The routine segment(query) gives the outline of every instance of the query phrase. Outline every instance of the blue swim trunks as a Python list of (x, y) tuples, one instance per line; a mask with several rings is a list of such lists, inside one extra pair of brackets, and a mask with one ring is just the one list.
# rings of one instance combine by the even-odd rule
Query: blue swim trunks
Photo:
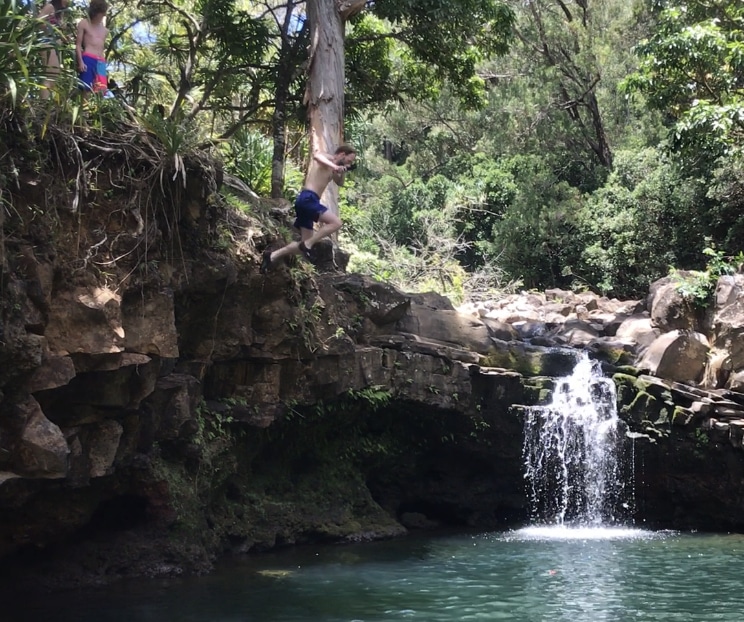
[(92, 91), (100, 93), (105, 92), (107, 88), (107, 69), (105, 59), (93, 55), (83, 51), (82, 57), (86, 67), (86, 72), (79, 72), (79, 87), (81, 90)]
[(328, 208), (324, 206), (320, 203), (320, 198), (314, 191), (303, 189), (299, 194), (295, 202), (295, 206), (296, 218), (294, 222), (294, 227), (313, 230), (315, 222), (318, 222), (320, 215), (327, 211)]

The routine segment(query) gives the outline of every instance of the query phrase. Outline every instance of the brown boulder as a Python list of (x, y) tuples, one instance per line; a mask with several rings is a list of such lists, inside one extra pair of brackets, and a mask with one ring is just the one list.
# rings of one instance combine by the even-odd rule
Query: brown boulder
[(19, 437), (14, 468), (19, 473), (28, 476), (46, 478), (62, 478), (67, 475), (68, 459), (70, 451), (65, 438), (60, 428), (46, 418), (35, 398), (30, 397), (16, 407), (26, 420), (23, 430)]
[(702, 379), (706, 364), (709, 347), (706, 337), (698, 332), (675, 330), (664, 334), (657, 338), (647, 349), (638, 367), (649, 369), (650, 373), (662, 378), (679, 382), (695, 384)]

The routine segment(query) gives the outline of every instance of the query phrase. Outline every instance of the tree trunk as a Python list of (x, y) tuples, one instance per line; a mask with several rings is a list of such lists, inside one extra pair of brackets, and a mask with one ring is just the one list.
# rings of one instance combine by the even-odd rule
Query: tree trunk
[(613, 167), (613, 155), (604, 127), (596, 95), (592, 92), (586, 102), (586, 105), (589, 110), (594, 129), (594, 140), (590, 142), (601, 163), (607, 168), (611, 170)]
[(287, 98), (288, 92), (279, 83), (276, 93), (276, 101), (271, 123), (273, 143), (271, 182), (271, 198), (279, 198), (283, 196), (286, 143), (286, 122), (285, 122)]
[[(337, 8), (336, 0), (307, 0), (307, 14), (310, 25), (310, 43), (309, 73), (305, 97), (308, 110), (310, 129), (310, 144), (312, 152), (332, 153), (343, 141), (343, 123), (345, 68), (344, 37), (345, 23)], [(334, 213), (338, 215), (338, 190), (335, 184), (330, 183), (322, 198), (323, 203)]]
[[(344, 109), (345, 63), (344, 35), (346, 19), (363, 10), (367, 0), (307, 0), (307, 15), (310, 26), (310, 48), (308, 78), (304, 101), (307, 106), (310, 126), (310, 150), (331, 153), (344, 141), (343, 127)], [(338, 187), (331, 182), (322, 197), (323, 202), (333, 213), (338, 214)]]

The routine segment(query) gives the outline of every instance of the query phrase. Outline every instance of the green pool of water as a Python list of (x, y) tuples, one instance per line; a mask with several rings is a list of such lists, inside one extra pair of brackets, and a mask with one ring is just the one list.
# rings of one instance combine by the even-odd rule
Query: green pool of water
[(82, 591), (3, 603), (1, 618), (6, 622), (168, 622), (371, 622), (406, 620), (433, 622), (510, 620), (515, 622), (744, 621), (744, 535), (712, 535), (601, 529), (580, 531), (534, 528), (521, 531), (403, 539), (394, 541), (347, 546), (305, 547), (230, 562), (209, 576), (128, 582), (104, 589)]

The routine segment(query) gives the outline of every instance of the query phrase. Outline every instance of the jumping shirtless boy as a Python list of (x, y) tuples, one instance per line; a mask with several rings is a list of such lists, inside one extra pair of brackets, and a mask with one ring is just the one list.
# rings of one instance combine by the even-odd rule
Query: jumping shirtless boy
[[(349, 145), (345, 144), (338, 147), (333, 155), (318, 153), (314, 154), (303, 187), (295, 202), (296, 219), (293, 225), (300, 230), (301, 242), (292, 242), (275, 251), (265, 250), (259, 272), (264, 273), (270, 269), (275, 261), (282, 257), (302, 253), (310, 262), (314, 259), (312, 248), (320, 239), (330, 236), (342, 227), (341, 219), (320, 203), (320, 199), (328, 184), (332, 180), (339, 186), (343, 185), (346, 172), (356, 160), (356, 151)], [(320, 222), (320, 227), (314, 231), (314, 222)]]
[(105, 18), (108, 7), (106, 0), (91, 0), (88, 12), (88, 18), (80, 20), (77, 26), (76, 51), (79, 72), (80, 88), (84, 94), (91, 91), (101, 93), (105, 93), (107, 89), (107, 74), (105, 56), (105, 42), (108, 34), (108, 30), (104, 23)]

